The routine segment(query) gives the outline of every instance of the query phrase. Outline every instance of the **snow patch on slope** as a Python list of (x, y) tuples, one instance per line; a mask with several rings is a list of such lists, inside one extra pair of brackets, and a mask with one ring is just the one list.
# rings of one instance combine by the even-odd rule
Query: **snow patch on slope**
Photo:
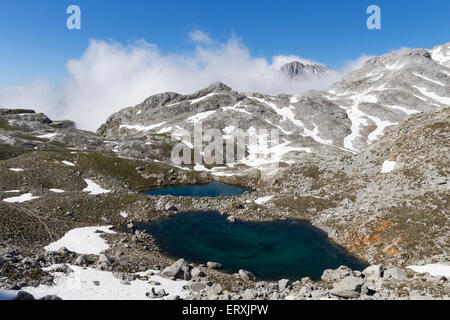
[(3, 199), (4, 202), (11, 203), (21, 203), (35, 199), (40, 198), (37, 196), (33, 196), (32, 193), (27, 193), (19, 196), (7, 198)]
[(88, 186), (84, 189), (81, 191), (85, 192), (89, 192), (92, 195), (96, 195), (101, 194), (108, 193), (111, 191), (102, 188), (97, 184), (93, 182), (93, 181), (89, 179), (85, 179), (85, 183), (86, 182)]
[(441, 82), (431, 79), (417, 73), (415, 73), (413, 72), (414, 75), (427, 81), (435, 83), (441, 86), (445, 86), (443, 87), (447, 86)]
[(41, 135), (35, 137), (40, 138), (48, 139), (56, 136), (58, 134), (56, 133), (48, 133), (46, 134)]
[(394, 161), (385, 160), (383, 164), (381, 169), (381, 173), (387, 173), (392, 172), (395, 168), (396, 162)]
[(436, 94), (433, 92), (427, 90), (429, 89), (416, 86), (411, 86), (414, 88), (415, 88), (420, 91), (421, 94), (430, 98), (443, 104), (447, 104), (450, 105), (450, 97), (443, 97)]
[(160, 127), (166, 123), (166, 121), (163, 122), (147, 126), (137, 125), (120, 125), (119, 128), (130, 129), (128, 130), (145, 131), (149, 131), (154, 129)]
[(415, 271), (415, 272), (422, 273), (428, 273), (433, 276), (445, 276), (448, 280), (450, 277), (450, 267), (449, 265), (437, 264), (429, 264), (421, 266), (415, 265), (408, 266), (406, 267)]
[(190, 103), (191, 105), (202, 101), (211, 97), (217, 94), (218, 93), (212, 92), (214, 93), (210, 93), (202, 97), (192, 100), (191, 101)]
[(259, 205), (269, 202), (273, 197), (274, 196), (264, 196), (266, 197), (262, 197), (255, 199), (257, 200), (254, 200), (255, 203)]
[[(161, 285), (158, 286), (152, 285), (147, 281), (138, 279), (125, 284), (121, 283), (121, 280), (115, 277), (112, 272), (106, 271), (102, 271), (92, 268), (84, 268), (72, 265), (68, 265), (73, 271), (68, 274), (57, 272), (53, 272), (55, 286), (41, 285), (37, 287), (25, 287), (21, 289), (30, 293), (38, 299), (49, 294), (60, 296), (64, 300), (148, 300), (145, 294), (153, 288), (156, 290), (163, 289), (170, 295), (177, 295), (183, 298), (187, 296), (188, 292), (182, 288), (189, 282), (170, 280), (157, 275), (149, 276), (149, 280), (158, 281)], [(18, 294), (14, 291), (6, 291), (9, 297), (13, 293)], [(99, 286), (95, 285), (93, 281), (99, 281)]]
[(61, 189), (56, 189), (52, 188), (54, 189), (50, 189), (48, 190), (54, 193), (64, 193), (65, 191)]
[(105, 240), (101, 237), (99, 232), (105, 233), (114, 234), (115, 232), (109, 229), (113, 226), (97, 226), (93, 227), (86, 227), (73, 229), (69, 231), (60, 239), (43, 248), (47, 251), (56, 251), (63, 247), (64, 247), (71, 251), (81, 254), (91, 254), (98, 255), (102, 252), (109, 249), (109, 246)]
[(195, 114), (195, 115), (188, 118), (185, 120), (188, 122), (194, 123), (195, 122), (201, 121), (207, 118), (211, 115), (217, 111), (215, 110), (209, 110), (211, 111), (207, 111)]
[(280, 108), (272, 102), (267, 101), (261, 98), (252, 97), (250, 98), (266, 104), (270, 106), (277, 114), (284, 118), (282, 121), (288, 120), (295, 125), (303, 129), (303, 136), (309, 136), (314, 140), (318, 142), (323, 144), (332, 145), (333, 141), (324, 139), (319, 136), (319, 131), (318, 127), (314, 124), (314, 129), (312, 130), (307, 129), (302, 121), (295, 119), (295, 115), (293, 111), (294, 107), (292, 106)]
[(351, 133), (344, 138), (344, 147), (355, 152), (360, 152), (354, 145), (354, 140), (361, 136), (360, 131), (360, 127), (363, 125), (368, 125), (366, 114), (359, 110), (359, 105), (354, 105), (349, 109), (345, 109), (348, 116), (351, 122)]

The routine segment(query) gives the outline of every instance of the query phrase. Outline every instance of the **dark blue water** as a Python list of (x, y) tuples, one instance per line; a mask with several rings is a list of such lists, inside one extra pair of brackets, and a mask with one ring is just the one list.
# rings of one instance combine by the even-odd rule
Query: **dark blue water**
[(218, 182), (213, 182), (203, 185), (194, 185), (172, 186), (167, 186), (155, 187), (143, 193), (145, 194), (153, 196), (170, 195), (174, 196), (195, 197), (209, 197), (230, 196), (234, 196), (239, 195), (249, 190), (241, 187), (226, 184)]
[(250, 270), (259, 280), (277, 280), (283, 278), (295, 280), (308, 276), (317, 281), (325, 269), (334, 269), (344, 265), (356, 270), (362, 270), (366, 265), (350, 255), (342, 248), (332, 243), (325, 233), (305, 222), (295, 221), (279, 221), (256, 223), (238, 221), (230, 224), (225, 217), (216, 212), (189, 212), (145, 224), (135, 224), (138, 229), (144, 229), (154, 236), (161, 249), (170, 256), (177, 258), (182, 258), (195, 263), (204, 263), (212, 261), (221, 263), (224, 271), (234, 273), (241, 269)]

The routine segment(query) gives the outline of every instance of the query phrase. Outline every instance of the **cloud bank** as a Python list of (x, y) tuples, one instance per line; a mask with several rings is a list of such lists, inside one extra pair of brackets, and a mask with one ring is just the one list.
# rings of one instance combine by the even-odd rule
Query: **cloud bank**
[(128, 45), (102, 40), (91, 40), (87, 49), (79, 59), (67, 61), (67, 76), (55, 87), (51, 87), (42, 80), (36, 80), (31, 83), (0, 89), (0, 106), (9, 108), (28, 107), (47, 114), (52, 119), (73, 119), (80, 129), (95, 130), (113, 113), (125, 107), (136, 105), (151, 95), (167, 91), (172, 91), (184, 94), (194, 92), (208, 86), (213, 82), (220, 81), (241, 92), (258, 92), (273, 95), (284, 93), (289, 94), (297, 94), (310, 89), (324, 89), (341, 77), (341, 72), (333, 71), (323, 77), (302, 82), (291, 82), (279, 69), (282, 64), (296, 60), (306, 63), (317, 63), (295, 56), (274, 56), (271, 60), (253, 56), (239, 38), (232, 36), (226, 43), (216, 43), (204, 32), (197, 30), (188, 34), (195, 46), (190, 52), (162, 54), (156, 45), (141, 41)]

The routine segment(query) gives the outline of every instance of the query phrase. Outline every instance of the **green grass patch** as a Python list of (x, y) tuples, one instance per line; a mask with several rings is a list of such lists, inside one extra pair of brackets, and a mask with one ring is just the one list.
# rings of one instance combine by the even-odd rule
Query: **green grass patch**
[(5, 146), (0, 146), (0, 160), (6, 160), (17, 157), (23, 154), (28, 153), (34, 151), (32, 150), (17, 147)]

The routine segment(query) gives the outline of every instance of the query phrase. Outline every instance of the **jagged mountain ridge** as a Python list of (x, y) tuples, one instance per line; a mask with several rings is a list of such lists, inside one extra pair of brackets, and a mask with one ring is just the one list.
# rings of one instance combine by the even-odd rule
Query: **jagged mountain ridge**
[[(182, 95), (170, 92), (154, 95), (135, 107), (126, 108), (114, 114), (97, 131), (107, 139), (119, 141), (133, 141), (138, 144), (155, 145), (155, 139), (162, 139), (170, 144), (167, 139), (171, 133), (178, 129), (182, 128), (192, 131), (194, 122), (201, 121), (204, 129), (211, 128), (220, 129), (225, 135), (235, 128), (246, 130), (253, 128), (279, 129), (283, 146), (273, 160), (277, 161), (294, 162), (307, 157), (332, 157), (350, 152), (357, 153), (363, 150), (379, 137), (387, 127), (398, 123), (414, 113), (438, 109), (450, 105), (450, 70), (449, 66), (450, 42), (430, 50), (422, 49), (410, 49), (370, 59), (359, 69), (348, 74), (326, 91), (310, 91), (301, 95), (285, 95), (271, 96), (255, 93), (238, 93), (220, 82), (190, 95)], [(120, 147), (115, 150), (120, 154)]]

